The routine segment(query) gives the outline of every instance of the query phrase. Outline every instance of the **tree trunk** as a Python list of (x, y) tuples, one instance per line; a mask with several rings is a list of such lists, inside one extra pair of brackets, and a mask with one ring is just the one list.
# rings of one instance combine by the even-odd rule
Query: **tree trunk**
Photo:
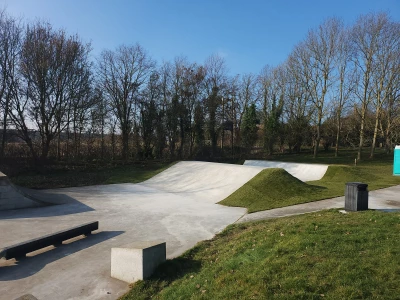
[(57, 158), (59, 162), (61, 159), (61, 133), (59, 130), (58, 134), (57, 145)]
[(122, 133), (122, 145), (123, 147), (122, 152), (123, 160), (127, 161), (128, 160), (129, 150), (129, 133), (125, 128)]
[(370, 156), (371, 159), (373, 159), (374, 155), (374, 153), (376, 145), (376, 140), (378, 131), (379, 119), (380, 111), (380, 107), (377, 107), (376, 113), (376, 117), (374, 129), (373, 139), (371, 147)]
[(114, 160), (115, 156), (115, 130), (113, 125), (111, 135), (112, 156), (112, 160)]
[(183, 150), (185, 138), (184, 125), (184, 121), (182, 117), (181, 116), (179, 125), (180, 129), (180, 140), (181, 138), (179, 149), (179, 158), (182, 159), (183, 159)]
[(6, 141), (7, 135), (7, 119), (8, 111), (7, 106), (4, 111), (3, 122), (3, 128), (2, 139), (0, 153), (0, 161), (4, 158), (5, 148)]
[(358, 150), (357, 155), (357, 160), (361, 160), (361, 155), (364, 139), (364, 133), (365, 119), (366, 109), (365, 105), (363, 105), (361, 117), (360, 130), (360, 137)]
[(320, 113), (318, 117), (317, 131), (317, 135), (315, 140), (314, 151), (313, 157), (316, 158), (318, 155), (319, 145), (321, 138), (321, 128), (322, 118)]
[(102, 122), (101, 131), (101, 160), (104, 160), (105, 145), (104, 132), (104, 122)]
[(335, 157), (338, 157), (339, 143), (340, 137), (341, 123), (340, 118), (338, 118), (337, 131), (336, 137), (335, 152)]
[(47, 136), (43, 144), (42, 143), (42, 147), (41, 160), (44, 161), (47, 159), (50, 148), (50, 145), (51, 139), (48, 137)]

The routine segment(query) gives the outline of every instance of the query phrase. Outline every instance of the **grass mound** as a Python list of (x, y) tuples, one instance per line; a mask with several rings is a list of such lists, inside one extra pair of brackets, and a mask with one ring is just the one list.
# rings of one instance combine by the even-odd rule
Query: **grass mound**
[(266, 169), (262, 171), (252, 179), (228, 197), (218, 203), (228, 206), (233, 206), (246, 207), (249, 213), (259, 211), (325, 199), (344, 195), (345, 185), (348, 182), (363, 182), (369, 185), (369, 190), (387, 187), (393, 185), (400, 184), (400, 178), (392, 175), (392, 165), (388, 164), (375, 164), (377, 165), (351, 166), (347, 166), (339, 165), (329, 166), (327, 172), (321, 180), (315, 181), (303, 182), (294, 177), (282, 169)]
[(239, 206), (248, 208), (249, 213), (270, 208), (281, 207), (294, 204), (307, 202), (316, 199), (315, 195), (319, 195), (320, 190), (325, 188), (318, 186), (310, 185), (301, 181), (293, 176), (283, 169), (277, 168), (269, 168), (262, 171), (247, 183), (221, 202), (219, 204), (230, 206)]
[(335, 210), (321, 212), (252, 223), (233, 225), (211, 240), (202, 242), (178, 258), (168, 261), (160, 266), (149, 280), (136, 283), (130, 292), (121, 299), (128, 299), (397, 299), (400, 294), (400, 243), (398, 237), (400, 226), (400, 213), (386, 213), (372, 210), (363, 212), (342, 214)]

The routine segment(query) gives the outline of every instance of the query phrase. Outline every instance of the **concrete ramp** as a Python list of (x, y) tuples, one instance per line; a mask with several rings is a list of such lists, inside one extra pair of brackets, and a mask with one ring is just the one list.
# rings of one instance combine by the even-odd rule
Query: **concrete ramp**
[(24, 208), (29, 208), (43, 206), (47, 204), (34, 198), (29, 196), (20, 189), (13, 185), (10, 181), (6, 175), (0, 172), (0, 211), (5, 210), (10, 210)]
[(274, 161), (254, 160), (246, 160), (244, 164), (246, 166), (255, 166), (265, 168), (281, 168), (286, 170), (290, 174), (304, 182), (309, 181), (320, 180), (325, 174), (329, 165), (314, 164), (292, 163)]
[(192, 161), (184, 161), (178, 163), (148, 180), (140, 184), (141, 185), (153, 188), (158, 190), (177, 194), (188, 197), (195, 200), (204, 201), (215, 203), (219, 202), (227, 197), (247, 182), (264, 169), (264, 167), (256, 166), (248, 166), (229, 164)]

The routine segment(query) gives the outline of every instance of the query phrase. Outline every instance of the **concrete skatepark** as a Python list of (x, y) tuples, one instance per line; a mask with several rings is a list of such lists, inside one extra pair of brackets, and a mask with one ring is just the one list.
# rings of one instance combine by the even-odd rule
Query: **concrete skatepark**
[[(268, 164), (258, 161), (248, 161), (243, 165), (235, 165), (199, 162), (180, 162), (149, 180), (139, 184), (122, 184), (106, 185), (38, 191), (24, 191), (23, 198), (55, 203), (59, 205), (0, 211), (1, 248), (86, 222), (98, 220), (100, 225), (98, 232), (86, 238), (78, 238), (57, 248), (51, 247), (35, 252), (20, 260), (0, 260), (0, 299), (14, 299), (25, 294), (31, 294), (40, 299), (65, 299), (116, 299), (130, 289), (126, 283), (110, 277), (110, 249), (138, 241), (167, 241), (167, 258), (175, 257), (194, 246), (199, 241), (211, 238), (230, 224), (234, 223), (303, 213), (336, 207), (343, 207), (343, 197), (309, 203), (291, 207), (250, 214), (246, 214), (246, 209), (222, 206), (215, 203), (224, 199), (266, 167), (277, 167), (279, 163)], [(370, 193), (370, 208), (389, 209), (400, 208), (399, 186)], [(326, 172), (327, 166), (297, 165), (287, 164), (284, 168), (303, 181), (320, 179)]]

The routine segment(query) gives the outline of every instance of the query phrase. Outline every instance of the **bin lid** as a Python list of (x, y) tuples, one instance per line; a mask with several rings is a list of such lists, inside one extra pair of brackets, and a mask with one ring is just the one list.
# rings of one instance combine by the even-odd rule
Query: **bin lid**
[(349, 182), (345, 184), (348, 186), (355, 186), (359, 189), (366, 189), (368, 186), (369, 185), (364, 183), (358, 182)]
[(396, 145), (395, 148), (395, 150), (400, 150), (400, 145)]

